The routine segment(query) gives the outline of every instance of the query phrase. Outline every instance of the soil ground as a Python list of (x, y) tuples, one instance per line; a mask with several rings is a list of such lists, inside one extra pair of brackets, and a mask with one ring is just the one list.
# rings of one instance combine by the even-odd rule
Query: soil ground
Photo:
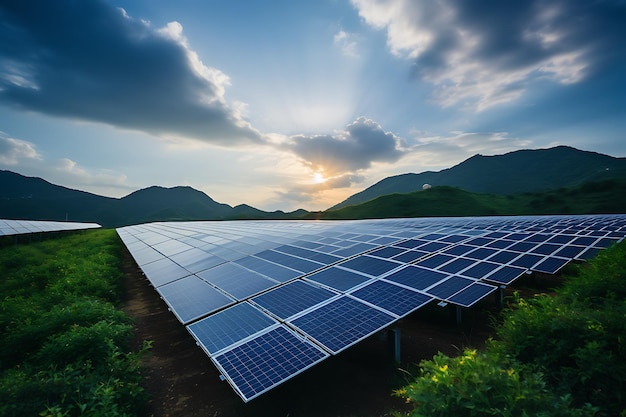
[(491, 296), (471, 308), (462, 310), (462, 323), (457, 325), (455, 306), (440, 307), (433, 303), (417, 311), (396, 323), (401, 335), (401, 363), (394, 362), (385, 333), (374, 335), (339, 354), (328, 359), (248, 403), (244, 403), (225, 381), (221, 381), (216, 367), (187, 331), (168, 310), (166, 305), (138, 268), (127, 251), (124, 266), (126, 278), (126, 297), (123, 310), (135, 320), (136, 344), (146, 339), (153, 342), (151, 352), (144, 361), (144, 385), (150, 396), (145, 417), (261, 417), (265, 416), (316, 417), (390, 416), (393, 411), (409, 411), (408, 405), (402, 399), (392, 396), (392, 391), (404, 385), (422, 359), (429, 359), (439, 352), (454, 356), (465, 347), (481, 348), (492, 332), (492, 324), (498, 313), (496, 296)]

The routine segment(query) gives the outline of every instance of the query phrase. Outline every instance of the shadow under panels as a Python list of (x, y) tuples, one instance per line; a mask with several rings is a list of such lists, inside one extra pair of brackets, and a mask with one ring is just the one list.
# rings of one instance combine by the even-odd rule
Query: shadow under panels
[(119, 228), (118, 233), (149, 281), (244, 402), (255, 398), (332, 355), (337, 354), (434, 300), (470, 307), (502, 286), (509, 285), (522, 275), (532, 271), (555, 273), (570, 261), (587, 259), (626, 235), (626, 215), (600, 216), (491, 217), (485, 218), (395, 219), (352, 221), (252, 221), (155, 223)]

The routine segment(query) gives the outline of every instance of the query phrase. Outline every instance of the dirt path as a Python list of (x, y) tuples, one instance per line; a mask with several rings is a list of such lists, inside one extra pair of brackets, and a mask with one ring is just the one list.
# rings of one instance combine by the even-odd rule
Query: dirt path
[(408, 375), (405, 371), (424, 358), (430, 359), (438, 351), (454, 356), (462, 347), (481, 347), (490, 333), (489, 316), (494, 310), (494, 299), (490, 297), (480, 306), (463, 310), (463, 324), (457, 327), (453, 308), (429, 305), (397, 323), (402, 335), (402, 364), (396, 364), (390, 358), (387, 341), (384, 335), (375, 335), (318, 365), (245, 405), (226, 382), (219, 380), (219, 373), (208, 357), (195, 343), (194, 339), (168, 310), (165, 304), (135, 264), (131, 256), (126, 251), (124, 262), (127, 295), (124, 311), (136, 320), (135, 329), (137, 344), (146, 339), (153, 341), (152, 353), (145, 360), (145, 387), (151, 396), (145, 415), (151, 417), (242, 417), (285, 416), (296, 417), (387, 416), (394, 410), (406, 410), (406, 406), (401, 399), (390, 396), (392, 390), (403, 385)]

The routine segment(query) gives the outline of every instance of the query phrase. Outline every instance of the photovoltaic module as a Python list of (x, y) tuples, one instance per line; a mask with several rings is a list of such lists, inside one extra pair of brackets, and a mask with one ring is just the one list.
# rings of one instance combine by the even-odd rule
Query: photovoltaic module
[(585, 260), (626, 236), (626, 215), (587, 215), (583, 216), (544, 216), (392, 219), (347, 221), (240, 221), (218, 222), (163, 222), (124, 227), (116, 230), (138, 265), (177, 318), (188, 330), (244, 402), (251, 400), (329, 357), (346, 349), (432, 301), (470, 307), (502, 286), (509, 285), (525, 273), (536, 272), (555, 274), (572, 260)]

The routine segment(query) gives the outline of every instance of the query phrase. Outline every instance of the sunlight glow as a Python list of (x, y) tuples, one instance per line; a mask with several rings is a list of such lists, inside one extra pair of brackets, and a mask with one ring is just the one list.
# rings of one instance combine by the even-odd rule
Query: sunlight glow
[(324, 182), (327, 180), (322, 173), (318, 172), (315, 172), (313, 175), (313, 183), (315, 184), (319, 184)]

